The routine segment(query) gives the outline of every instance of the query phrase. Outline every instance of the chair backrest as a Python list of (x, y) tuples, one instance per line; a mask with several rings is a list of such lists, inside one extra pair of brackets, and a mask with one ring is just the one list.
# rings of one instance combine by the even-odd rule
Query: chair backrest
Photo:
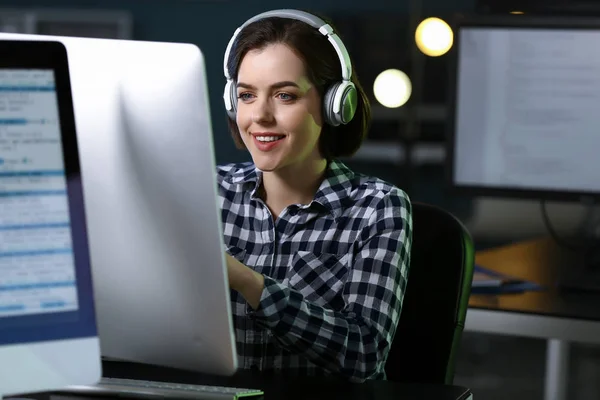
[(474, 247), (470, 234), (464, 225), (450, 213), (435, 206), (413, 201), (413, 237), (410, 270), (402, 311), (397, 331), (387, 360), (386, 369), (388, 380), (402, 382), (442, 383), (451, 384), (454, 377), (454, 367), (464, 325), (472, 281), (474, 260)]

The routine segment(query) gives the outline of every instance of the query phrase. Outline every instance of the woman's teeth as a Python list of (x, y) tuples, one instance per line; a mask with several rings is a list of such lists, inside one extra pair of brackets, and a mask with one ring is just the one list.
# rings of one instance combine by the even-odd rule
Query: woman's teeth
[(281, 136), (256, 136), (256, 138), (258, 141), (265, 142), (275, 141), (280, 139), (283, 137)]

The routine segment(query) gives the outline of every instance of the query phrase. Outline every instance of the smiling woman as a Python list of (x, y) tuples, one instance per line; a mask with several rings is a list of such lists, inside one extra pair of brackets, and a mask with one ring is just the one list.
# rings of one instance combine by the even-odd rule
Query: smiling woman
[(370, 106), (352, 68), (349, 55), (331, 26), (315, 16), (297, 10), (279, 10), (262, 14), (246, 22), (233, 36), (225, 53), (224, 67), (227, 80), (224, 99), (234, 141), (251, 153), (253, 162), (218, 166), (218, 183), (234, 322), (240, 368), (300, 375), (337, 375), (356, 381), (385, 378), (384, 367), (400, 315), (409, 269), (412, 228), (411, 205), (405, 192), (384, 181), (354, 173), (336, 158), (352, 155), (361, 145), (370, 122)]

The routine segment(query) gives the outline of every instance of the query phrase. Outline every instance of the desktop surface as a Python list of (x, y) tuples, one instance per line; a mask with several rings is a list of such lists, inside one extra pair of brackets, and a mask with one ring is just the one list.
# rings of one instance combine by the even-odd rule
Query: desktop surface
[(582, 261), (581, 257), (569, 250), (561, 247), (550, 238), (541, 238), (504, 246), (476, 253), (476, 264), (500, 272), (538, 283), (543, 286), (543, 290), (512, 294), (489, 295), (485, 294), (472, 295), (469, 302), (469, 308), (502, 311), (509, 311), (527, 314), (533, 314), (563, 318), (594, 321), (600, 321), (600, 293), (568, 291), (562, 290), (558, 287), (562, 271), (566, 268), (578, 267)]
[[(466, 400), (471, 398), (472, 394), (467, 388), (449, 385), (427, 384), (409, 384), (386, 381), (369, 381), (363, 384), (353, 383), (335, 379), (315, 378), (287, 378), (271, 375), (267, 375), (252, 371), (241, 370), (231, 377), (213, 376), (154, 366), (120, 362), (103, 362), (104, 376), (124, 378), (159, 380), (180, 383), (218, 385), (242, 387), (262, 389), (266, 395), (257, 399), (281, 399), (292, 400), (296, 399), (325, 400), (342, 398), (346, 400), (379, 399), (377, 400), (394, 399), (409, 400), (413, 399)], [(87, 397), (68, 395), (58, 393), (54, 394), (38, 394), (29, 398), (40, 400), (59, 400), (92, 399), (99, 400), (99, 397)]]

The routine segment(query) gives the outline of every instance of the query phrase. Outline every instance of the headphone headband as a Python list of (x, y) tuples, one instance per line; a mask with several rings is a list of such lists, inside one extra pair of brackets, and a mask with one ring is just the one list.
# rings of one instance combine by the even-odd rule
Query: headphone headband
[(304, 11), (289, 9), (268, 11), (257, 15), (248, 20), (238, 28), (236, 29), (227, 46), (224, 57), (224, 75), (228, 80), (232, 80), (229, 74), (228, 67), (228, 63), (231, 50), (239, 33), (248, 25), (259, 20), (272, 17), (284, 18), (297, 20), (305, 23), (315, 28), (324, 36), (325, 36), (334, 48), (338, 56), (341, 65), (343, 81), (350, 81), (352, 74), (352, 68), (349, 55), (345, 46), (337, 34), (333, 30), (331, 26), (318, 17)]
[(248, 25), (259, 20), (272, 17), (292, 19), (306, 23), (317, 30), (326, 37), (336, 51), (342, 70), (342, 80), (331, 83), (325, 92), (322, 101), (324, 122), (332, 126), (338, 126), (350, 122), (353, 118), (357, 108), (359, 95), (354, 84), (351, 80), (352, 74), (352, 67), (346, 47), (330, 25), (314, 15), (302, 11), (289, 9), (283, 9), (261, 13), (251, 18), (236, 29), (227, 46), (225, 53), (223, 67), (226, 80), (223, 97), (228, 116), (234, 121), (236, 117), (237, 105), (236, 81), (229, 75), (228, 66), (231, 50), (240, 32)]

